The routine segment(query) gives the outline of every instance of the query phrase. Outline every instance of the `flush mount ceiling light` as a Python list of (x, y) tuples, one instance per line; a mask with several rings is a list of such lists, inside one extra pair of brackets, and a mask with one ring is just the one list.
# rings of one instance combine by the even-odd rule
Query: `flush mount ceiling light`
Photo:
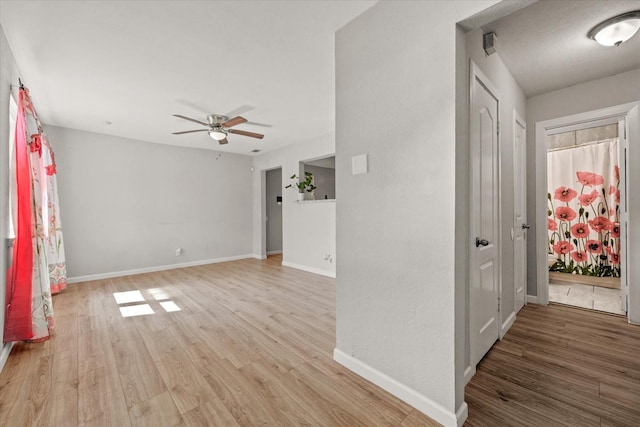
[(618, 46), (629, 39), (637, 33), (640, 28), (640, 10), (625, 13), (609, 19), (597, 25), (588, 32), (588, 37), (596, 41), (603, 46)]
[(214, 128), (208, 132), (209, 136), (215, 140), (220, 141), (226, 138), (227, 134), (220, 128)]

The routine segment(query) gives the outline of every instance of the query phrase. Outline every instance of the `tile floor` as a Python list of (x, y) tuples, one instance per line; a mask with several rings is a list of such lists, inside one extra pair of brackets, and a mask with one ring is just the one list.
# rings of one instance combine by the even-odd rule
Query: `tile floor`
[(621, 309), (621, 298), (619, 289), (612, 289), (589, 285), (578, 284), (551, 280), (549, 284), (549, 300), (554, 302), (586, 308), (617, 314), (625, 314)]

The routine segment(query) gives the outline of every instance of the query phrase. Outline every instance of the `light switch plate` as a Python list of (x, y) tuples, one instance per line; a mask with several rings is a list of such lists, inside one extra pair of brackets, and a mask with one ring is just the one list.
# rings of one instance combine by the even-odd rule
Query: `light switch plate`
[(364, 174), (368, 173), (368, 157), (367, 153), (362, 155), (352, 157), (352, 175)]

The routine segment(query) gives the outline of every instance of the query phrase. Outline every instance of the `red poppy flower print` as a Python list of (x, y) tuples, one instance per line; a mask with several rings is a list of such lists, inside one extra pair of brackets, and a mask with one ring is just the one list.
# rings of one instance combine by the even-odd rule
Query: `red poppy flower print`
[(575, 251), (570, 254), (574, 261), (578, 262), (578, 263), (587, 261), (588, 259), (588, 255), (585, 253), (587, 252), (579, 251)]
[(607, 218), (603, 216), (599, 216), (591, 220), (588, 221), (588, 222), (592, 230), (599, 233), (599, 232), (603, 231), (610, 230), (612, 224), (610, 220)]
[(45, 166), (46, 172), (47, 175), (51, 176), (56, 174), (56, 165), (54, 164), (50, 164), (52, 165)]
[(571, 221), (577, 217), (576, 212), (572, 209), (568, 207), (557, 207), (555, 213), (555, 217), (560, 220), (563, 221)]
[(570, 242), (566, 241), (559, 241), (558, 243), (553, 245), (553, 249), (558, 255), (562, 255), (566, 254), (570, 252), (574, 249), (574, 247)]
[(581, 205), (586, 207), (592, 204), (599, 196), (597, 190), (593, 190), (591, 193), (587, 194), (583, 194), (578, 197), (579, 201)]
[(588, 225), (584, 223), (577, 223), (571, 227), (571, 233), (574, 237), (579, 238), (585, 238), (589, 236), (590, 232)]
[(611, 236), (612, 238), (616, 238), (620, 237), (620, 224), (618, 223), (612, 223), (611, 226)]
[(554, 199), (558, 200), (562, 202), (568, 202), (574, 199), (578, 194), (576, 191), (568, 187), (564, 187), (563, 186), (559, 187), (555, 190)]
[(601, 252), (602, 251), (602, 247), (601, 243), (597, 240), (587, 240), (585, 244), (586, 250), (592, 253), (597, 254)]
[(615, 187), (614, 185), (610, 185), (609, 193), (610, 195), (613, 194), (615, 195), (615, 199), (616, 203), (619, 203), (620, 201), (620, 190)]
[(613, 251), (611, 248), (607, 247), (607, 252), (609, 256), (609, 260), (612, 265), (619, 265), (620, 263), (620, 254), (618, 253), (613, 252)]
[(557, 228), (557, 223), (552, 219), (548, 218), (548, 230), (553, 231), (557, 231), (558, 227)]
[(617, 181), (620, 181), (620, 170), (618, 165), (615, 165), (614, 168), (615, 177)]
[(577, 176), (578, 182), (585, 186), (589, 186), (591, 187), (604, 184), (604, 179), (602, 175), (599, 175), (592, 172), (586, 172), (577, 172)]

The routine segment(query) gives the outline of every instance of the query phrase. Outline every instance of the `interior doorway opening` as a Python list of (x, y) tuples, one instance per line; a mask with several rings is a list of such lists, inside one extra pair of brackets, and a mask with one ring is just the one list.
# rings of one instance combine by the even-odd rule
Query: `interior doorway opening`
[(265, 174), (265, 183), (266, 233), (266, 254), (267, 258), (276, 262), (282, 263), (283, 245), (282, 210), (282, 191), (283, 187), (282, 180), (282, 168), (267, 170)]
[[(614, 183), (619, 189), (619, 232), (620, 255), (617, 266), (619, 270), (620, 284), (620, 304), (621, 312), (626, 313), (630, 322), (635, 323), (637, 307), (634, 299), (637, 292), (634, 277), (638, 274), (632, 260), (636, 253), (634, 249), (633, 231), (628, 227), (629, 217), (636, 215), (636, 196), (627, 190), (635, 177), (630, 174), (636, 163), (635, 154), (638, 144), (636, 129), (636, 122), (638, 118), (638, 103), (631, 103), (536, 123), (536, 154), (537, 162), (541, 167), (542, 177), (536, 180), (536, 198), (540, 206), (547, 206), (550, 199), (548, 188), (547, 173), (549, 166), (547, 159), (547, 137), (554, 134), (614, 124), (617, 128), (618, 139), (619, 175), (619, 185)], [(549, 274), (549, 241), (548, 227), (539, 227), (536, 235), (537, 247), (536, 260), (538, 275), (538, 303), (545, 304), (550, 301)], [(550, 223), (549, 209), (539, 209), (536, 213), (538, 224)], [(599, 255), (612, 252), (595, 245), (592, 250)], [(600, 179), (590, 175), (592, 187)], [(616, 173), (615, 168), (612, 174), (615, 178)], [(560, 235), (567, 233), (565, 229)], [(555, 211), (552, 217), (556, 217)], [(601, 209), (600, 214), (604, 215)]]
[(547, 211), (549, 282), (549, 302), (557, 303), (622, 315), (626, 314), (626, 305), (622, 300), (621, 279), (622, 259), (627, 257), (623, 252), (620, 230), (621, 200), (620, 177), (625, 171), (620, 169), (621, 147), (619, 138), (620, 128), (625, 123), (619, 117), (614, 117), (548, 130), (546, 138), (547, 160)]

